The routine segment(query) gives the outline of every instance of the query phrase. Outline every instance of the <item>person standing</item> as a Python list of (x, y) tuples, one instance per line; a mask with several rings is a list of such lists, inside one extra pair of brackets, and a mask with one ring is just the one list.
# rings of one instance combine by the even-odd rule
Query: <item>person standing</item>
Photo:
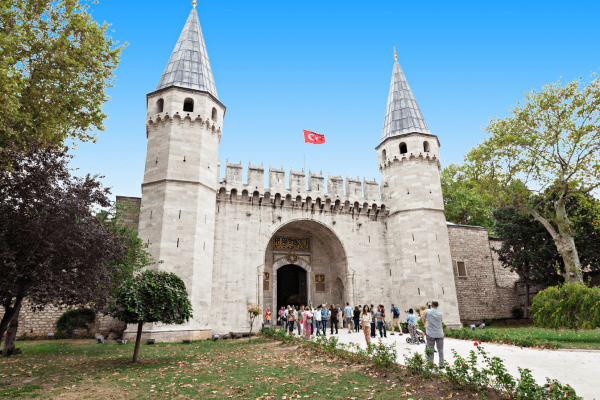
[(433, 363), (434, 359), (433, 351), (436, 347), (439, 355), (439, 365), (443, 366), (444, 359), (443, 348), (444, 335), (442, 321), (443, 323), (443, 313), (438, 310), (439, 303), (434, 300), (430, 306), (434, 307), (424, 314), (425, 321), (427, 325), (426, 332), (427, 347), (432, 350), (428, 360)]
[(405, 316), (408, 324), (408, 328), (411, 339), (411, 343), (414, 344), (418, 344), (418, 342), (415, 323), (415, 319), (414, 310), (410, 308)]
[(318, 305), (314, 315), (316, 327), (316, 336), (319, 336), (320, 334), (320, 328), (322, 320), (321, 305)]
[(293, 333), (294, 323), (294, 312), (293, 308), (288, 311), (287, 319), (288, 321), (288, 328), (290, 333)]
[(352, 333), (352, 326), (353, 328), (352, 319), (352, 308), (350, 307), (348, 301), (344, 310), (345, 314), (345, 319), (349, 334)]
[(338, 318), (339, 314), (338, 307), (337, 309), (333, 303), (330, 310), (331, 320), (331, 335), (333, 335), (334, 333), (333, 334), (334, 326), (336, 331), (335, 334), (338, 334)]
[(329, 315), (328, 308), (327, 310), (326, 304), (322, 306), (321, 312), (322, 320), (321, 324), (323, 329), (323, 335), (325, 335), (326, 337), (327, 323)]
[(376, 316), (376, 311), (373, 304), (372, 303), (369, 309), (372, 311), (370, 313), (372, 318), (370, 323), (371, 333), (371, 338), (375, 338), (376, 336), (375, 332)]
[(391, 309), (390, 309), (392, 316), (392, 320), (391, 325), (392, 335), (394, 331), (395, 333), (395, 327), (397, 326), (399, 330), (399, 335), (402, 335), (402, 329), (400, 325), (400, 313), (398, 308), (393, 304), (391, 304)]
[(365, 338), (367, 344), (367, 348), (370, 344), (370, 338), (371, 340), (370, 331), (370, 325), (372, 318), (372, 316), (369, 308), (366, 304), (363, 308), (363, 310), (360, 318), (362, 323), (362, 327)]
[(279, 325), (283, 326), (285, 325), (284, 320), (284, 308), (283, 305), (279, 311)]
[(312, 330), (311, 329), (312, 322), (313, 316), (312, 312), (310, 311), (310, 307), (307, 307), (304, 314), (305, 318), (304, 325), (304, 332), (307, 339), (310, 338)]
[(357, 333), (359, 332), (360, 328), (360, 310), (359, 306), (356, 306), (353, 313), (354, 328)]
[(379, 305), (378, 309), (377, 318), (377, 324), (380, 335), (380, 338), (384, 337), (387, 338), (387, 332), (385, 316), (385, 310), (383, 305)]
[(265, 313), (265, 327), (266, 329), (270, 329), (271, 321), (272, 314), (271, 313), (269, 308), (268, 307)]

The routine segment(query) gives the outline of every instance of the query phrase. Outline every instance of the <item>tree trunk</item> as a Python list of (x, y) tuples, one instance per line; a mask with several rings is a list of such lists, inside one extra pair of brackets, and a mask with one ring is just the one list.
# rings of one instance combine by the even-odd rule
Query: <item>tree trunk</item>
[(559, 228), (559, 238), (555, 240), (558, 249), (562, 256), (565, 266), (565, 283), (569, 283), (578, 282), (583, 284), (583, 274), (574, 240), (574, 236), (571, 228), (571, 224), (566, 211), (566, 196), (562, 196), (554, 204), (556, 212), (558, 228)]
[(565, 271), (564, 278), (566, 283), (578, 282), (583, 284), (583, 276), (577, 251), (575, 246), (574, 239), (570, 226), (570, 222), (566, 213), (564, 199), (560, 200), (554, 203), (558, 222), (559, 232), (557, 232), (547, 220), (534, 210), (522, 210), (528, 212), (534, 219), (543, 224), (551, 235), (559, 252), (562, 256), (565, 267)]
[(528, 282), (526, 285), (526, 291), (525, 310), (525, 318), (529, 319), (529, 311), (530, 303), (529, 305), (530, 299), (530, 285)]
[(136, 342), (134, 350), (133, 361), (131, 362), (136, 363), (138, 358), (139, 348), (141, 340), (142, 330), (143, 326), (143, 322), (139, 322), (141, 323), (138, 323), (138, 328), (136, 336)]
[(13, 307), (5, 307), (5, 313), (0, 323), (0, 343), (2, 343), (4, 336), (13, 317), (20, 309), (22, 303), (23, 297), (16, 296), (15, 303)]
[(20, 301), (19, 304), (13, 308), (15, 311), (11, 320), (8, 326), (5, 343), (4, 342), (4, 347), (2, 352), (2, 356), (9, 357), (13, 352), (15, 347), (14, 344), (18, 328), (18, 321), (21, 305)]

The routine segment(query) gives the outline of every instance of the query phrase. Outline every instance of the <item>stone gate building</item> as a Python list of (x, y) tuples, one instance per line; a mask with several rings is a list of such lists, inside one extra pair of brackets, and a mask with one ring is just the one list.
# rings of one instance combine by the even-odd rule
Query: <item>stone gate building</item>
[(226, 133), (224, 126), (226, 108), (218, 96), (197, 14), (193, 8), (155, 91), (147, 94), (147, 153), (138, 227), (140, 237), (151, 244), (150, 251), (155, 260), (164, 261), (157, 268), (176, 273), (184, 279), (193, 307), (194, 318), (182, 326), (146, 325), (143, 333), (160, 340), (207, 337), (210, 333), (248, 330), (247, 308), (251, 303), (275, 310), (289, 304), (385, 304), (396, 303), (402, 310), (423, 305), (426, 301), (439, 300), (448, 325), (460, 325), (461, 302), (457, 294), (458, 269), (452, 254), (441, 191), (439, 140), (429, 130), (396, 57), (394, 65), (381, 139), (373, 143), (382, 177), (381, 187), (377, 182), (291, 170), (286, 181), (285, 170), (269, 167), (265, 189), (265, 169), (262, 165), (249, 165), (244, 173), (242, 164), (225, 163), (225, 177), (220, 177), (219, 143)]

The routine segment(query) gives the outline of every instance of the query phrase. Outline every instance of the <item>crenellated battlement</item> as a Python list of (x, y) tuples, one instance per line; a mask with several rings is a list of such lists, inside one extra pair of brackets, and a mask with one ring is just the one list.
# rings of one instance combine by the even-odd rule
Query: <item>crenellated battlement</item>
[[(252, 200), (255, 198), (262, 203), (264, 198), (272, 203), (277, 198), (299, 204), (304, 203), (324, 205), (331, 204), (339, 209), (358, 207), (360, 209), (366, 207), (379, 209), (383, 206), (379, 185), (376, 180), (368, 181), (364, 178), (361, 182), (360, 177), (343, 179), (341, 175), (335, 176), (328, 173), (326, 185), (322, 170), (318, 173), (308, 172), (308, 182), (305, 170), (295, 171), (290, 167), (288, 179), (288, 187), (286, 187), (286, 173), (283, 167), (277, 169), (269, 165), (268, 176), (268, 186), (264, 187), (265, 172), (262, 162), (260, 166), (248, 164), (246, 184), (244, 183), (242, 162), (236, 163), (230, 163), (226, 160), (225, 180), (221, 181), (218, 188), (218, 200), (244, 198)], [(232, 197), (233, 192), (237, 197)]]
[(400, 165), (406, 162), (419, 162), (433, 164), (437, 165), (438, 169), (441, 169), (441, 164), (438, 157), (434, 155), (432, 156), (428, 154), (423, 155), (422, 153), (418, 155), (414, 155), (413, 153), (407, 154), (407, 153), (400, 156), (401, 157), (395, 156), (386, 158), (384, 162), (379, 165), (380, 171), (390, 168), (396, 165)]
[(155, 131), (159, 129), (159, 127), (167, 125), (178, 125), (182, 126), (187, 123), (191, 128), (198, 127), (196, 128), (204, 129), (210, 132), (214, 135), (218, 135), (219, 141), (220, 142), (222, 134), (221, 127), (217, 126), (213, 120), (208, 118), (203, 118), (198, 114), (195, 118), (188, 113), (184, 116), (177, 112), (172, 116), (166, 113), (164, 115), (158, 114), (154, 117), (150, 116), (147, 122), (146, 127), (147, 138), (149, 138), (149, 134), (151, 129)]

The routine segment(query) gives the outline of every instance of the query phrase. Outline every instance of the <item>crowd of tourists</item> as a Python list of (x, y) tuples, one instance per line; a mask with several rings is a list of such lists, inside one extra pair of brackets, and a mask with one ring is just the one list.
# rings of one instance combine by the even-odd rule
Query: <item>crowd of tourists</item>
[[(276, 316), (278, 325), (292, 332), (297, 329), (297, 334), (309, 338), (313, 335), (326, 335), (329, 326), (331, 336), (338, 333), (339, 329), (348, 329), (348, 333), (354, 333), (363, 332), (366, 342), (370, 344), (371, 339), (376, 337), (377, 330), (381, 338), (387, 338), (387, 326), (389, 321), (392, 332), (397, 325), (400, 335), (404, 334), (400, 323), (400, 310), (392, 303), (390, 311), (392, 317), (388, 320), (384, 305), (358, 305), (353, 308), (347, 303), (343, 310), (334, 304), (327, 308), (327, 304), (315, 307), (302, 305), (297, 308), (293, 305), (289, 305), (278, 310)], [(438, 309), (438, 302), (427, 303), (426, 308), (422, 313), (421, 318), (426, 331), (422, 332), (417, 328), (416, 323), (417, 318), (412, 307), (404, 314), (410, 338), (406, 342), (413, 344), (426, 342), (426, 346), (439, 354), (441, 366), (443, 361), (443, 332), (442, 325), (443, 315)], [(268, 308), (265, 312), (265, 325), (270, 327), (273, 316)], [(433, 351), (429, 358), (433, 362)]]

